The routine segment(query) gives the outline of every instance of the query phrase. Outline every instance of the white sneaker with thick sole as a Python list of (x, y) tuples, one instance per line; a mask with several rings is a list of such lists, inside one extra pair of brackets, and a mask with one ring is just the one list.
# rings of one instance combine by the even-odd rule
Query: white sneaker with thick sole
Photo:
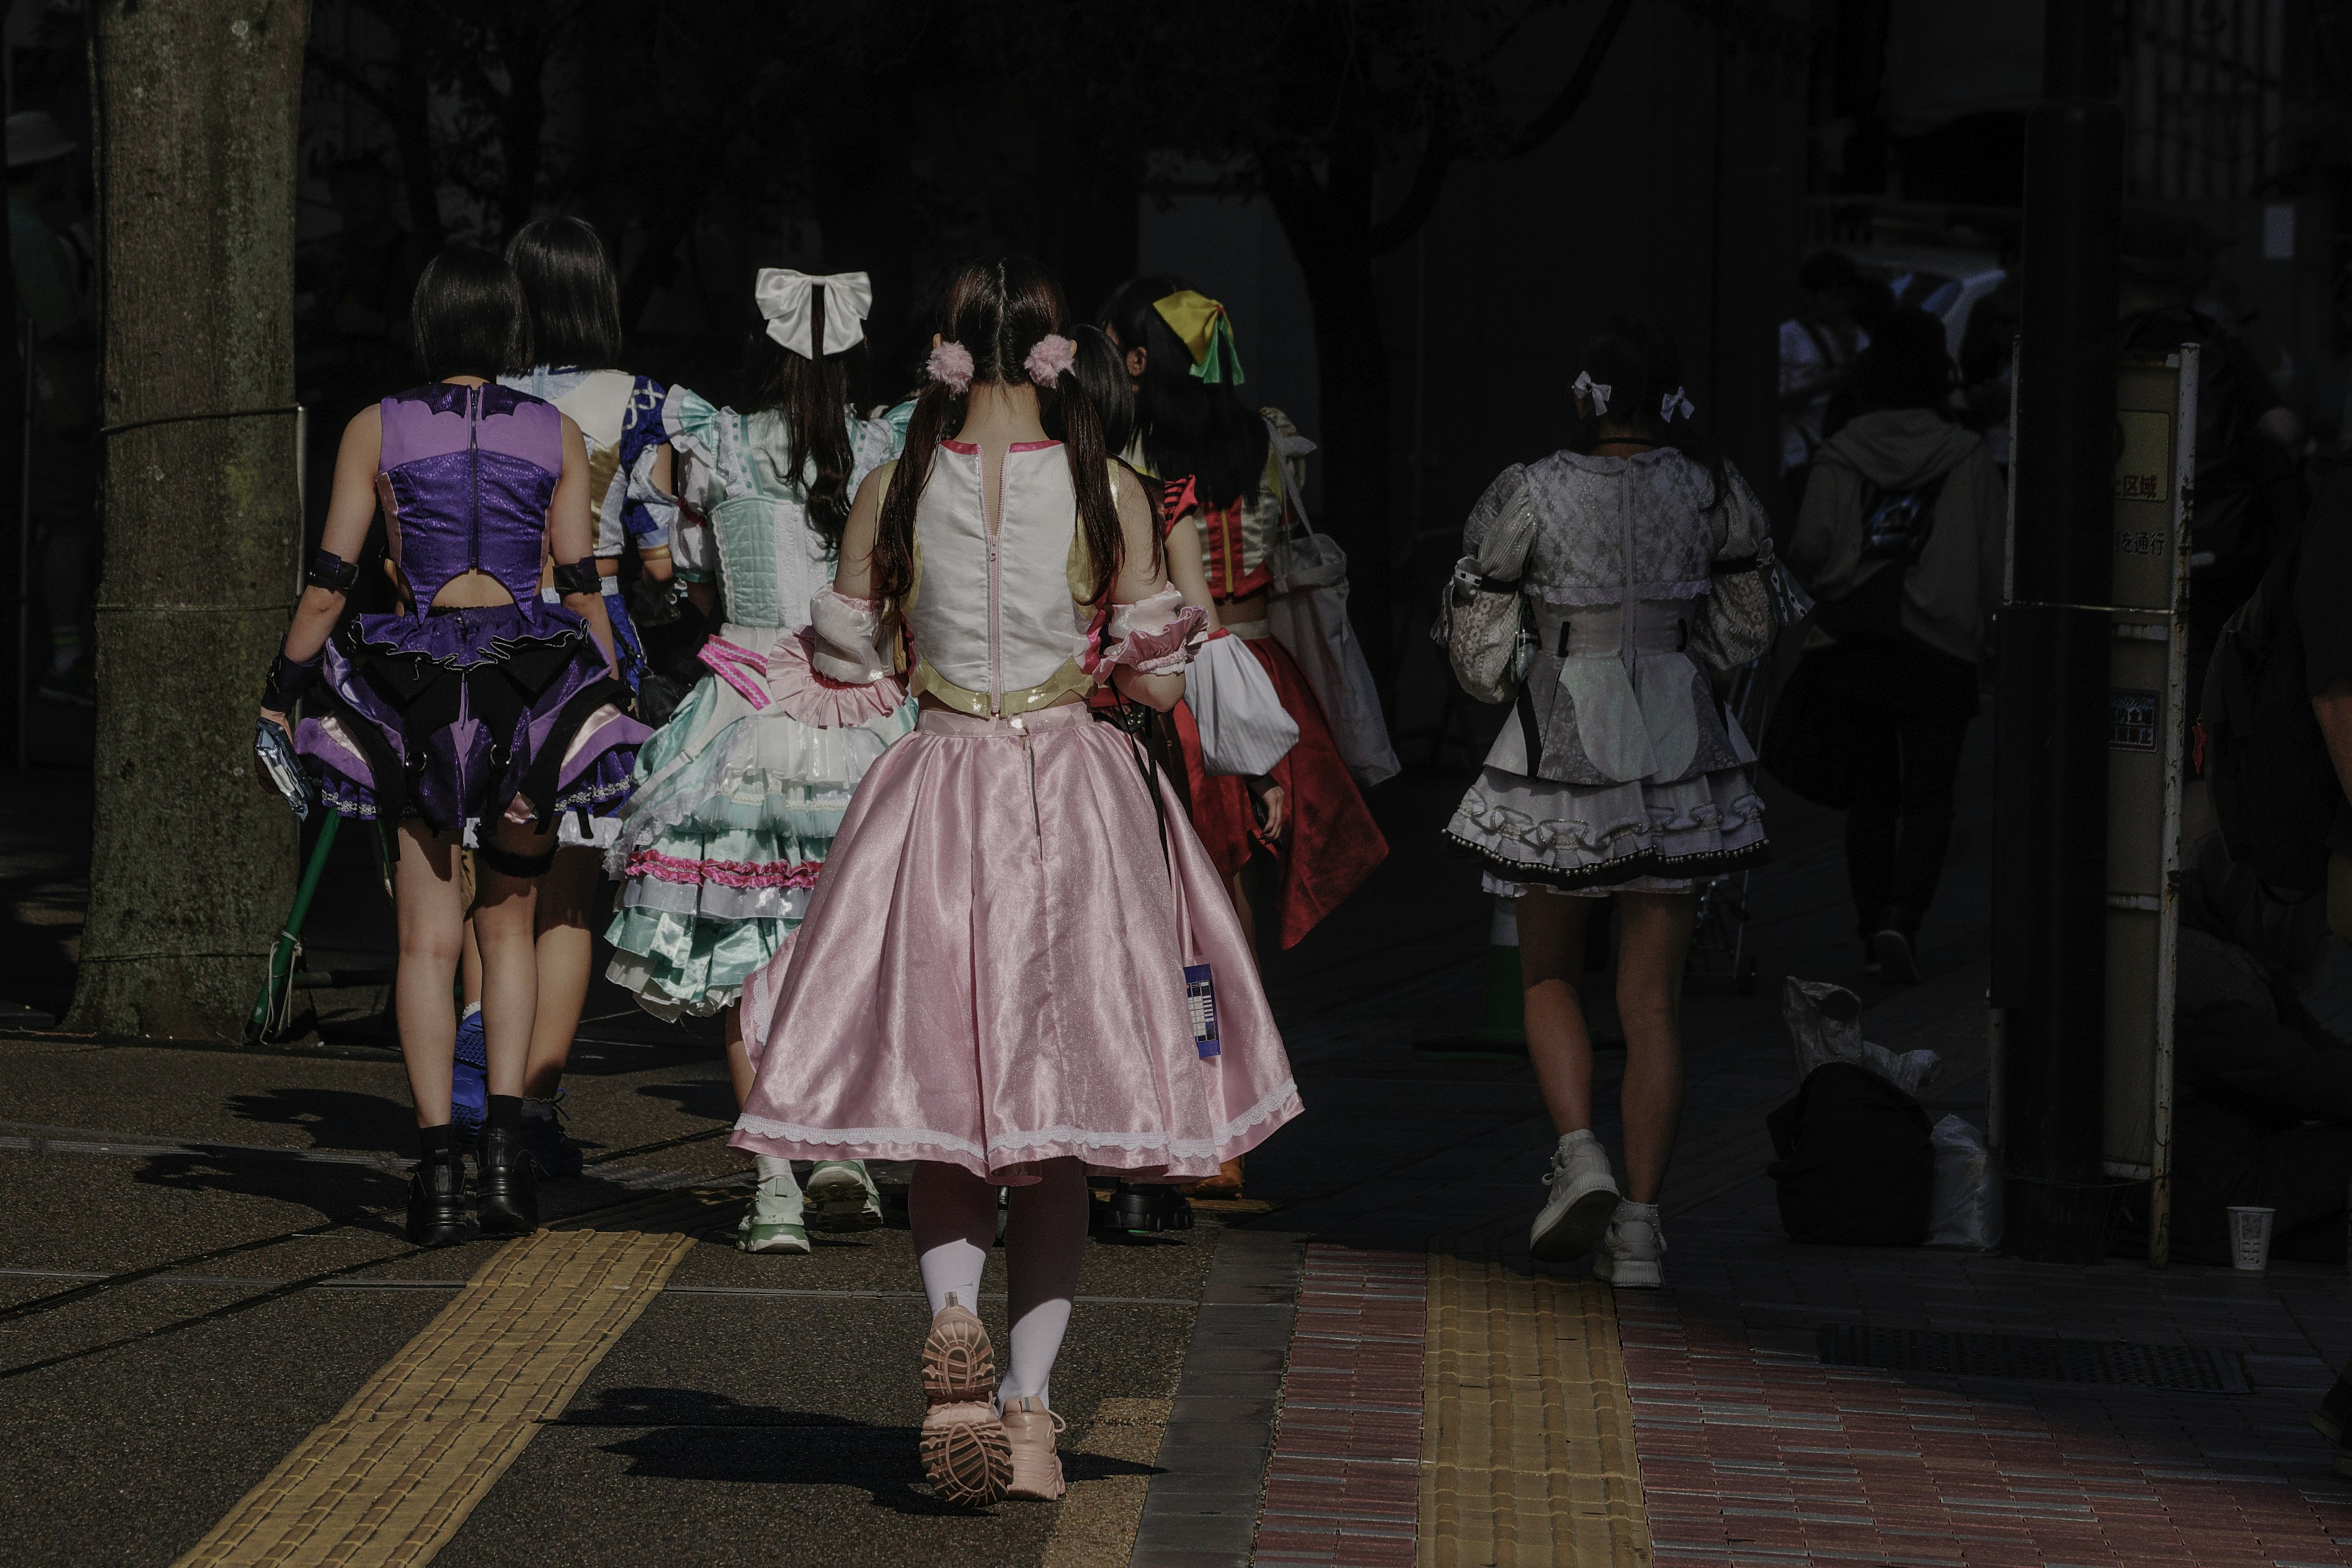
[(1609, 1225), (1592, 1265), (1594, 1276), (1618, 1288), (1657, 1289), (1663, 1285), (1662, 1258), (1666, 1249), (1656, 1205), (1622, 1204)]
[(1590, 1252), (1621, 1202), (1608, 1157), (1589, 1129), (1562, 1136), (1544, 1180), (1550, 1191), (1530, 1231), (1530, 1254), (1538, 1261), (1560, 1262), (1576, 1260)]
[(805, 1187), (807, 1228), (825, 1232), (846, 1232), (879, 1228), (885, 1222), (878, 1191), (863, 1161), (826, 1162), (816, 1162)]
[(738, 1226), (737, 1246), (740, 1251), (756, 1254), (807, 1254), (811, 1249), (805, 1230), (803, 1196), (788, 1169), (783, 1174), (761, 1181), (750, 1206)]

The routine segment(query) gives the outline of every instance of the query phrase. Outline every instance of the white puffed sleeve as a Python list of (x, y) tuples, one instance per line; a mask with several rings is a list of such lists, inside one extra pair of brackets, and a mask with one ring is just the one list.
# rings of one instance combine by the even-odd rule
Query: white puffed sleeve
[(1300, 738), (1297, 724), (1283, 706), (1269, 674), (1237, 637), (1218, 634), (1211, 637), (1195, 657), (1188, 671), (1185, 700), (1192, 710), (1200, 734), (1205, 772), (1213, 774), (1253, 776), (1269, 773)]

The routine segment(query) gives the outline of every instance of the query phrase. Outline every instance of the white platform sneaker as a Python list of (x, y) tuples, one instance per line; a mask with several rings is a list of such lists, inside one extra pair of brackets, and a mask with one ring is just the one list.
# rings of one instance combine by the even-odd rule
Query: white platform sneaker
[(1548, 1262), (1573, 1261), (1590, 1252), (1621, 1203), (1607, 1154), (1589, 1129), (1561, 1135), (1544, 1180), (1550, 1191), (1530, 1231), (1530, 1254), (1536, 1260)]
[(1605, 1234), (1592, 1265), (1592, 1274), (1618, 1288), (1658, 1289), (1663, 1283), (1662, 1258), (1666, 1248), (1656, 1205), (1624, 1203), (1619, 1207)]

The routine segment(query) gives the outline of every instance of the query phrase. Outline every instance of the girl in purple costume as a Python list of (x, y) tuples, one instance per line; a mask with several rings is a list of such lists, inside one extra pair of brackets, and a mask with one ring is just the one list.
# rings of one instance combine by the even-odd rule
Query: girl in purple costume
[[(355, 416), (343, 436), (321, 547), (262, 699), (263, 719), (278, 721), (308, 687), (312, 697), (295, 747), (319, 771), (325, 802), (340, 815), (375, 822), (393, 858), (401, 947), (396, 1006), (419, 1130), (421, 1157), (411, 1188), (407, 1234), (421, 1246), (463, 1237), (464, 1172), (449, 1121), (455, 1020), (450, 1004), (465, 917), (455, 867), (459, 835), (471, 823), (480, 838), (481, 889), (474, 917), (483, 958), (489, 1100), (477, 1152), (477, 1212), (484, 1232), (516, 1235), (537, 1226), (537, 1190), (520, 1133), (521, 1093), (538, 988), (532, 929), (537, 879), (551, 861), (558, 815), (616, 809), (645, 728), (627, 716), (594, 569), (585, 445), (578, 426), (550, 405), (489, 381), (516, 359), (525, 317), (520, 285), (502, 259), (453, 247), (425, 268), (411, 308), (416, 354), (431, 381)], [(379, 503), (404, 608), (336, 627)], [(553, 554), (562, 606), (540, 599), (541, 559)]]

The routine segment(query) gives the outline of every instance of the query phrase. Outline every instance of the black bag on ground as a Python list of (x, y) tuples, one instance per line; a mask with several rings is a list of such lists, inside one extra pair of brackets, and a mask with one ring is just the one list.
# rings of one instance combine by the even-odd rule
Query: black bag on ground
[(1843, 700), (1832, 667), (1842, 656), (1841, 649), (1826, 648), (1804, 653), (1774, 700), (1758, 752), (1759, 763), (1772, 777), (1803, 799), (1830, 809), (1843, 810), (1852, 805), (1846, 725), (1843, 718)]
[(2204, 681), (2199, 718), (2200, 760), (2230, 859), (2248, 864), (2263, 883), (2283, 892), (2313, 893), (2326, 888), (2329, 835), (2343, 796), (2306, 689), (2305, 653), (2293, 590), (2302, 552), (2299, 541), (2273, 559), (2252, 596), (2229, 617), (2216, 642)]
[(1929, 1121), (1917, 1100), (1875, 1074), (1848, 1062), (1832, 1062), (1810, 1073), (1793, 1100), (1768, 1115), (1766, 1123), (1778, 1157), (1768, 1172), (1776, 1184), (1782, 1224), (1793, 1241), (1825, 1245), (1916, 1247), (1928, 1237), (1935, 1164)]

